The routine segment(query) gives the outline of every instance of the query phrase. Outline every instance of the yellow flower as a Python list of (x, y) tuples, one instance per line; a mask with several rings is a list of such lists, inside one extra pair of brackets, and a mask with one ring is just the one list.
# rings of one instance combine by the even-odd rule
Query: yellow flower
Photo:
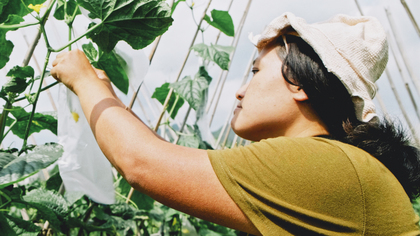
[(77, 123), (79, 118), (79, 114), (76, 112), (71, 112), (72, 115), (74, 120), (75, 120), (76, 124)]
[(196, 2), (192, 2), (191, 7), (194, 7), (195, 3)]
[(43, 8), (47, 6), (43, 4), (39, 4), (35, 5), (31, 4), (28, 6), (28, 8), (33, 10), (37, 13), (39, 13), (42, 7)]

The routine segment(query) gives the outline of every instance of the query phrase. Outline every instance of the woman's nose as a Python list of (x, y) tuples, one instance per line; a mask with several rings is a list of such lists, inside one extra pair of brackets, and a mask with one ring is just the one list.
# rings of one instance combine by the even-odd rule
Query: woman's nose
[(236, 93), (236, 97), (238, 100), (242, 100), (244, 97), (247, 89), (250, 82), (247, 83), (240, 88)]

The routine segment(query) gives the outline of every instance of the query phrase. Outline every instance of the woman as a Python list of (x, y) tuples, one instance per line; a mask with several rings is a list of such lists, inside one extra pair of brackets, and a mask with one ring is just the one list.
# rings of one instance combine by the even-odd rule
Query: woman
[(233, 129), (239, 136), (256, 142), (248, 146), (229, 150), (205, 151), (174, 145), (162, 139), (145, 125), (117, 99), (105, 74), (92, 68), (81, 50), (59, 54), (54, 62), (51, 74), (77, 94), (99, 145), (109, 160), (134, 188), (169, 206), (200, 218), (256, 235), (311, 235), (315, 234), (336, 235), (419, 235), (418, 218), (412, 209), (409, 197), (417, 197), (419, 182), (419, 151), (408, 143), (407, 139), (388, 122), (381, 124), (375, 113), (372, 100), (375, 90), (374, 83), (383, 71), (387, 60), (387, 46), (384, 32), (376, 19), (368, 17), (351, 17), (340, 15), (324, 23), (309, 25), (302, 19), (287, 13), (273, 20), (256, 43), (260, 53), (254, 64), (252, 80), (235, 94), (239, 102), (231, 123)]

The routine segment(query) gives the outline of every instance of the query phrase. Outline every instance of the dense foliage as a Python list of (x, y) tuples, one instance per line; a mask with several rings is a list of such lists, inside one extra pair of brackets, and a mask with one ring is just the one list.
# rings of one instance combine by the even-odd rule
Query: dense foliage
[[(82, 47), (93, 66), (106, 71), (115, 86), (124, 93), (128, 92), (127, 62), (113, 50), (118, 41), (125, 41), (135, 50), (146, 47), (167, 30), (172, 23), (172, 15), (177, 5), (185, 0), (176, 0), (171, 8), (163, 0), (59, 0), (55, 1), (33, 0), (0, 0), (0, 69), (8, 63), (15, 44), (6, 38), (7, 32), (33, 26), (39, 27), (47, 49), (47, 53), (42, 72), (37, 77), (33, 68), (27, 65), (28, 58), (24, 58), (24, 65), (13, 67), (7, 74), (7, 81), (0, 90), (0, 98), (4, 100), (4, 107), (0, 117), (0, 142), (11, 133), (24, 140), (21, 149), (12, 148), (0, 150), (0, 227), (2, 235), (237, 235), (235, 231), (185, 214), (169, 208), (138, 192), (127, 198), (131, 187), (120, 175), (113, 180), (118, 203), (111, 205), (102, 205), (94, 202), (82, 194), (74, 193), (64, 193), (62, 181), (58, 168), (54, 164), (63, 152), (61, 145), (53, 143), (35, 146), (26, 144), (28, 137), (33, 133), (48, 130), (57, 135), (57, 121), (55, 112), (43, 113), (36, 112), (39, 94), (57, 83), (42, 88), (44, 78), (49, 75), (47, 68), (51, 53), (70, 49), (72, 44), (84, 37), (92, 41)], [(204, 65), (199, 67), (196, 75), (186, 77), (180, 81), (171, 84), (166, 83), (155, 90), (153, 97), (163, 104), (169, 94), (172, 94), (166, 108), (170, 118), (174, 119), (185, 100), (199, 115), (206, 105), (206, 93), (212, 80)], [(75, 17), (81, 15), (81, 7), (89, 12), (89, 17), (96, 20), (89, 24), (85, 33), (74, 39), (69, 38), (69, 42), (57, 49), (52, 48), (45, 28), (50, 12), (56, 20), (64, 21), (71, 31)], [(204, 59), (205, 64), (212, 62), (224, 70), (228, 70), (232, 48), (216, 45), (197, 44), (191, 49)], [(207, 23), (229, 36), (234, 36), (234, 29), (231, 17), (226, 11), (213, 10), (210, 16), (206, 15), (204, 19)], [(185, 132), (176, 131), (180, 136), (177, 144), (198, 148), (212, 148), (209, 144), (202, 140), (198, 125), (188, 126)], [(25, 100), (28, 105), (24, 107), (17, 106), (16, 102)], [(43, 171), (50, 178), (44, 179), (36, 174)], [(173, 129), (169, 121), (163, 124)], [(189, 6), (193, 11), (193, 2)], [(32, 110), (27, 112), (26, 107)]]

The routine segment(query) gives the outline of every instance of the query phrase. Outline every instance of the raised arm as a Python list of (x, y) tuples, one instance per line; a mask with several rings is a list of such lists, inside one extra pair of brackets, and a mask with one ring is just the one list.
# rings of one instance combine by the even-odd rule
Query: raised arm
[(230, 197), (219, 181), (211, 165), (206, 151), (175, 145), (165, 141), (159, 137), (134, 115), (127, 111), (123, 103), (117, 98), (108, 81), (104, 78), (99, 79), (97, 74), (91, 66), (83, 52), (78, 50), (59, 54), (53, 64), (52, 75), (77, 94), (81, 103), (83, 110), (98, 143), (104, 154), (113, 165), (135, 189), (149, 195), (156, 200), (166, 205), (194, 216), (239, 230), (258, 235), (258, 231)]

